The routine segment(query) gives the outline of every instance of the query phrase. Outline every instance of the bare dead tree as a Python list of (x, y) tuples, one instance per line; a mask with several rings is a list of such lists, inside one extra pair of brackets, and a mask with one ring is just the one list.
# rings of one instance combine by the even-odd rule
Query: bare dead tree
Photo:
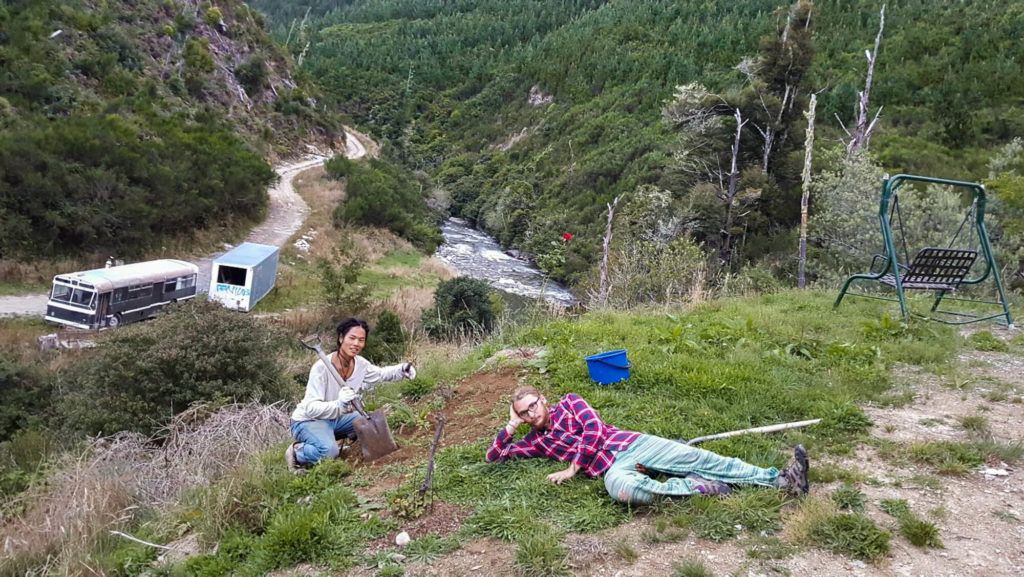
[(816, 109), (816, 94), (811, 94), (808, 110), (804, 113), (808, 123), (805, 136), (805, 156), (802, 177), (802, 192), (800, 209), (801, 213), (800, 226), (798, 281), (798, 288), (804, 288), (806, 284), (807, 234), (808, 226), (808, 212), (810, 192), (814, 134), (814, 128)]
[(732, 229), (735, 216), (736, 199), (738, 190), (739, 174), (738, 162), (740, 151), (740, 145), (742, 129), (747, 122), (743, 120), (741, 111), (738, 107), (733, 111), (736, 123), (736, 132), (731, 151), (730, 171), (728, 175), (728, 185), (719, 195), (719, 199), (725, 204), (726, 212), (725, 224), (723, 231), (723, 242), (720, 252), (720, 257), (723, 263), (729, 263), (731, 259)]
[(881, 106), (870, 121), (869, 98), (873, 80), (874, 70), (884, 29), (885, 15), (885, 5), (883, 4), (880, 13), (880, 22), (874, 45), (873, 51), (865, 51), (868, 64), (864, 90), (858, 93), (856, 123), (852, 133), (840, 122), (849, 139), (846, 143), (847, 155), (848, 159), (852, 157), (859, 151), (868, 148), (871, 135), (877, 124), (882, 108)]
[(607, 305), (609, 294), (608, 264), (613, 231), (613, 223), (615, 210), (622, 197), (621, 195), (614, 197), (612, 202), (607, 204), (607, 218), (606, 229), (602, 244), (603, 251), (600, 266), (600, 273), (598, 301), (602, 307)]

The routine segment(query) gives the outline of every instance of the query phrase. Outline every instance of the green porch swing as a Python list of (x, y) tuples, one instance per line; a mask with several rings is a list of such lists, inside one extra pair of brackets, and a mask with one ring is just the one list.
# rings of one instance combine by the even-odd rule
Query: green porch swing
[[(984, 220), (986, 197), (984, 188), (981, 184), (919, 176), (901, 174), (884, 179), (878, 216), (885, 246), (885, 254), (874, 255), (869, 272), (851, 275), (845, 282), (834, 304), (837, 308), (846, 295), (898, 302), (904, 319), (909, 321), (911, 315), (948, 324), (961, 325), (1000, 318), (1011, 329), (1013, 324), (999, 270), (994, 257)], [(967, 189), (972, 193), (973, 201), (959, 228), (947, 247), (929, 247), (921, 249), (914, 258), (910, 260), (899, 205), (899, 187), (906, 182), (930, 183)], [(910, 312), (905, 297), (905, 290), (933, 290), (935, 295), (930, 317)], [(961, 298), (955, 295), (958, 289), (980, 284), (990, 277), (994, 280), (998, 301)], [(949, 311), (938, 308), (944, 300), (971, 302), (999, 306), (1003, 312), (995, 314), (975, 314), (964, 311)], [(853, 282), (862, 280), (875, 282), (895, 289), (896, 298), (853, 292), (848, 292)], [(974, 241), (975, 236), (985, 265), (984, 271), (976, 277), (967, 277), (979, 256)], [(899, 230), (904, 260), (900, 261), (893, 238), (894, 219)], [(966, 226), (970, 240), (966, 246), (953, 248)], [(884, 265), (875, 272), (879, 261), (884, 261)]]

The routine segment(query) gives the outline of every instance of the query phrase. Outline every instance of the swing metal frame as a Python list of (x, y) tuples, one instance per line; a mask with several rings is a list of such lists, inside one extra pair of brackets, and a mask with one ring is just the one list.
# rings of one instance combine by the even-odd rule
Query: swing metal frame
[[(880, 271), (854, 274), (846, 280), (833, 306), (838, 307), (846, 295), (898, 302), (904, 320), (908, 321), (913, 316), (952, 325), (961, 325), (996, 319), (1000, 319), (1010, 328), (1014, 327), (999, 269), (996, 263), (984, 219), (986, 200), (985, 188), (982, 184), (921, 176), (901, 174), (884, 179), (878, 216), (885, 246), (885, 254), (874, 256), (871, 270), (880, 259), (886, 262)], [(898, 188), (908, 182), (928, 183), (967, 189), (973, 196), (972, 208), (947, 248), (928, 247), (923, 249), (910, 261), (898, 205)], [(971, 228), (977, 233), (980, 245), (980, 255), (985, 263), (985, 270), (977, 277), (966, 278), (979, 254), (974, 250), (955, 249), (951, 247), (973, 214)], [(964, 298), (949, 295), (964, 286), (979, 285), (990, 277), (994, 280), (999, 301)], [(929, 316), (913, 313), (907, 305), (905, 290), (932, 290), (936, 293)], [(983, 315), (939, 309), (944, 300), (971, 302), (1000, 306), (1002, 313)], [(896, 298), (848, 291), (854, 281), (872, 281), (895, 289)], [(900, 230), (906, 264), (900, 262), (893, 238), (892, 221), (895, 213)]]

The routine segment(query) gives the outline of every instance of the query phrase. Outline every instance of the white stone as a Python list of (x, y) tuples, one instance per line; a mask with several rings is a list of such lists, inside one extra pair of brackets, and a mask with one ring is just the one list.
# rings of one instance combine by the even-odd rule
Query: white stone
[(395, 540), (396, 545), (403, 547), (408, 544), (411, 540), (410, 536), (406, 531), (402, 531), (396, 535)]

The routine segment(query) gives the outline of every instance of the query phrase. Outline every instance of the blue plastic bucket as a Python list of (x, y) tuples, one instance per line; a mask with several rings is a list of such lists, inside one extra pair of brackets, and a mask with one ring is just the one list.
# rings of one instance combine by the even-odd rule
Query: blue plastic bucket
[(629, 379), (631, 365), (627, 358), (627, 351), (622, 349), (599, 353), (585, 358), (590, 377), (599, 384), (606, 385)]

